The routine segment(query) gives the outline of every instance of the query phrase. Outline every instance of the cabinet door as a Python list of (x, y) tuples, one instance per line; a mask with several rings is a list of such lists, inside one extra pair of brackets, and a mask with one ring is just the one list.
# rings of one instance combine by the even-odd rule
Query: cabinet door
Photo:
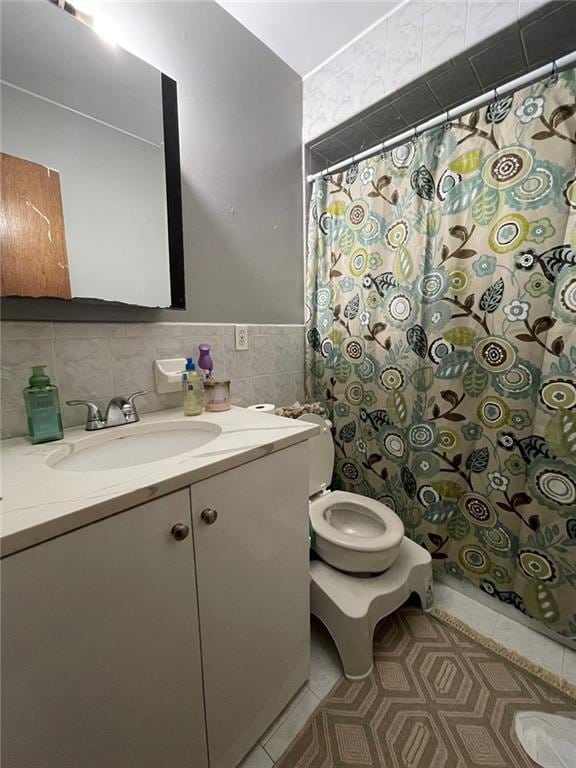
[(190, 526), (190, 503), (187, 489), (127, 511), (6, 558), (2, 563), (2, 767), (10, 768), (204, 768), (207, 764), (192, 535), (178, 542), (171, 534), (172, 525), (180, 522)]
[[(307, 447), (305, 443), (278, 452), (192, 486), (191, 491), (205, 693), (205, 700), (210, 768), (231, 768), (239, 762), (307, 679), (309, 668), (308, 483)], [(207, 509), (216, 511), (217, 519), (211, 525), (202, 514)]]

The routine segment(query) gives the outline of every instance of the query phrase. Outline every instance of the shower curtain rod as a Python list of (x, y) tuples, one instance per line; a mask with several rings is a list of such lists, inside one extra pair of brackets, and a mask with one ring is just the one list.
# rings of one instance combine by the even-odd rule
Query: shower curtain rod
[(466, 102), (410, 129), (318, 172), (307, 176), (307, 182), (309, 183), (355, 164), (359, 161), (380, 153), (394, 146), (416, 137), (425, 131), (448, 122), (474, 109), (479, 108), (508, 94), (547, 76), (554, 75), (560, 71), (576, 63), (576, 50), (570, 53), (519, 77), (480, 96)]

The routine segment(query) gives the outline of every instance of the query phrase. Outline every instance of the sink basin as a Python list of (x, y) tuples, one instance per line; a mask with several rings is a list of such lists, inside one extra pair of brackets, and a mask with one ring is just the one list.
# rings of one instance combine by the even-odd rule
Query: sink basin
[(52, 469), (79, 472), (110, 470), (151, 463), (190, 452), (216, 439), (221, 432), (220, 427), (209, 422), (195, 421), (191, 423), (174, 422), (170, 423), (137, 424), (112, 428), (95, 433), (60, 448), (49, 456), (46, 462)]

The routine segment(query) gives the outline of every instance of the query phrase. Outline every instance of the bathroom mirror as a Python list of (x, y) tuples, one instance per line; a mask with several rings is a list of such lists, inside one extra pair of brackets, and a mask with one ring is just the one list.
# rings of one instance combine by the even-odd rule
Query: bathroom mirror
[(97, 34), (93, 28), (46, 0), (2, 1), (1, 151), (2, 207), (0, 218), (0, 245), (2, 252), (2, 296), (49, 297), (75, 301), (102, 301), (149, 307), (185, 308), (180, 168), (176, 83), (160, 71)]

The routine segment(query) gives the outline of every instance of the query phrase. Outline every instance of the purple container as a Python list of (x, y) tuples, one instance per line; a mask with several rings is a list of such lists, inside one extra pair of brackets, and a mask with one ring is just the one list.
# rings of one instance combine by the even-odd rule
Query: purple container
[(210, 345), (206, 344), (199, 344), (199, 352), (198, 367), (204, 370), (206, 378), (212, 378), (213, 364), (212, 359), (210, 355)]

